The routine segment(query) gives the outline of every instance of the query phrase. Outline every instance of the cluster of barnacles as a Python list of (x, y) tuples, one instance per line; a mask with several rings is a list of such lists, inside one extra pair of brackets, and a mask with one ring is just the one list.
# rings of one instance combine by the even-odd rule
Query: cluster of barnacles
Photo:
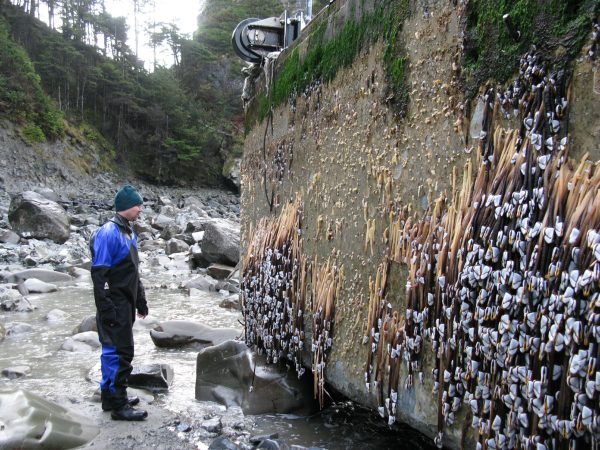
[(278, 144), (275, 154), (273, 158), (272, 166), (274, 169), (274, 176), (278, 183), (282, 184), (284, 177), (286, 173), (286, 169), (291, 170), (293, 159), (293, 142), (286, 144), (284, 140)]
[(241, 284), (246, 344), (255, 346), (258, 354), (265, 354), (267, 363), (293, 364), (300, 378), (303, 372), (301, 353), (304, 349), (304, 303), (307, 273), (307, 266), (299, 251), (300, 243), (299, 239), (301, 210), (301, 202), (297, 201), (287, 205), (278, 217), (273, 219), (263, 219), (258, 225), (243, 265), (243, 278)]
[[(299, 199), (286, 205), (279, 216), (271, 219), (264, 218), (259, 222), (244, 260), (241, 286), (246, 344), (255, 347), (258, 354), (266, 354), (266, 363), (281, 364), (296, 370), (299, 378), (305, 373), (302, 356), (302, 352), (311, 350), (312, 356), (312, 368), (314, 383), (314, 395), (324, 407), (326, 357), (333, 344), (333, 331), (335, 302), (339, 295), (344, 276), (343, 266), (339, 267), (329, 262), (314, 270), (301, 253), (301, 228), (302, 204)], [(312, 315), (311, 341), (310, 348), (306, 345), (304, 323), (307, 314)], [(314, 266), (319, 267), (315, 259)]]
[[(507, 90), (496, 94), (489, 88), (483, 96), (485, 110), (480, 138), (480, 170), (473, 183), (470, 162), (466, 167), (460, 192), (455, 186), (453, 199), (440, 198), (427, 221), (409, 219), (404, 209), (390, 215), (389, 254), (373, 287), (365, 340), (371, 347), (365, 375), (368, 389), (377, 388), (380, 414), (394, 421), (400, 359), (405, 360), (407, 371), (405, 387), (411, 387), (415, 373), (422, 377), (419, 363), (425, 338), (429, 341), (436, 356), (433, 372), (433, 393), (437, 396), (439, 415), (437, 445), (441, 447), (444, 427), (452, 425), (462, 404), (467, 404), (478, 439), (477, 448), (503, 449), (520, 448), (543, 450), (567, 445), (571, 448), (588, 448), (599, 443), (600, 434), (600, 168), (584, 159), (577, 166), (569, 157), (569, 144), (563, 121), (568, 104), (564, 74), (549, 74), (540, 56), (534, 50), (522, 59), (519, 76)], [(394, 261), (409, 266), (405, 317), (399, 317), (387, 300), (385, 275)], [(521, 125), (519, 130), (492, 129), (496, 113), (518, 117)], [(386, 397), (383, 392), (384, 374), (389, 374)]]

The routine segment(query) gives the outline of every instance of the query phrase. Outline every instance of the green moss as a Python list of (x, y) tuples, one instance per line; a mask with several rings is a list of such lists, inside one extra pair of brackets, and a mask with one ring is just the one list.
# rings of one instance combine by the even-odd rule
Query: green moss
[[(544, 50), (547, 55), (560, 47), (566, 49), (567, 57), (561, 56), (562, 61), (554, 61), (560, 64), (574, 57), (581, 49), (584, 41), (590, 30), (590, 20), (598, 13), (600, 2), (596, 0), (575, 0), (567, 2), (563, 0), (473, 0), (467, 3), (467, 23), (464, 60), (466, 92), (468, 96), (473, 96), (481, 84), (489, 78), (503, 83), (514, 74), (520, 56), (527, 52), (533, 44)], [(514, 32), (510, 32), (507, 24), (502, 17), (507, 13)], [(520, 35), (516, 40), (515, 36), (517, 31)]]
[(22, 128), (22, 135), (24, 139), (28, 144), (32, 145), (38, 143), (45, 142), (46, 138), (44, 132), (37, 125), (33, 124), (29, 124)]
[(351, 7), (350, 17), (360, 17), (359, 20), (347, 20), (339, 31), (333, 30), (331, 39), (326, 39), (328, 26), (333, 27), (333, 21), (324, 21), (318, 24), (307, 39), (307, 51), (302, 59), (297, 46), (285, 59), (274, 79), (270, 97), (261, 94), (254, 100), (255, 106), (246, 115), (246, 131), (251, 130), (255, 123), (263, 120), (271, 108), (278, 106), (295, 97), (317, 81), (328, 82), (334, 79), (340, 69), (351, 65), (361, 50), (382, 39), (386, 46), (384, 62), (388, 77), (388, 98), (402, 110), (406, 107), (408, 98), (406, 63), (403, 46), (398, 40), (399, 33), (405, 20), (410, 14), (409, 0), (388, 0), (380, 3), (372, 13), (366, 13), (363, 1), (357, 14), (355, 3)]

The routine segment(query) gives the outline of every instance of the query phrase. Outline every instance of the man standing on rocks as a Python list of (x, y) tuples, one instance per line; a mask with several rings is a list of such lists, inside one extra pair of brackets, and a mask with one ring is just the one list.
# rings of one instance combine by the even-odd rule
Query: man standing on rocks
[(131, 362), (134, 356), (134, 346), (132, 329), (137, 309), (138, 317), (144, 318), (148, 313), (148, 309), (143, 286), (140, 279), (138, 269), (139, 263), (137, 247), (137, 237), (130, 224), (138, 219), (143, 208), (143, 199), (132, 185), (124, 185), (115, 196), (115, 216), (98, 229), (91, 239), (92, 266), (91, 271), (97, 313), (96, 317), (99, 339), (102, 345), (101, 363), (102, 379), (100, 383), (103, 410), (110, 411), (113, 420), (143, 421), (147, 416), (147, 412), (133, 408), (139, 401), (138, 397), (127, 397), (127, 380), (132, 370)]

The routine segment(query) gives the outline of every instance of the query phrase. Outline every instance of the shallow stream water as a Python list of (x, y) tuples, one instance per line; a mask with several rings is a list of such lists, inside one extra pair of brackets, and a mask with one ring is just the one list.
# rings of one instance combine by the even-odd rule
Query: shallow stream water
[[(31, 374), (13, 381), (0, 377), (0, 387), (15, 386), (49, 398), (89, 399), (97, 387), (97, 383), (85, 380), (90, 373), (98, 370), (99, 349), (85, 354), (60, 350), (63, 343), (84, 318), (95, 313), (91, 281), (85, 280), (61, 286), (57, 292), (27, 296), (37, 309), (29, 313), (0, 312), (0, 322), (6, 326), (16, 321), (33, 325), (33, 331), (17, 335), (9, 335), (0, 345), (0, 370), (13, 366), (26, 365), (31, 368)], [(200, 322), (215, 327), (240, 327), (241, 312), (218, 307), (225, 295), (193, 290), (192, 296), (178, 288), (179, 282), (192, 276), (186, 269), (163, 271), (143, 262), (142, 277), (145, 283), (150, 312), (148, 319), (136, 322), (134, 329), (136, 352), (133, 364), (150, 363), (168, 363), (174, 370), (173, 383), (168, 392), (159, 396), (156, 403), (176, 413), (200, 416), (207, 406), (194, 399), (196, 360), (197, 351), (189, 348), (169, 349), (155, 347), (148, 333), (148, 327), (153, 320), (187, 320)], [(278, 434), (280, 439), (287, 443), (331, 449), (430, 449), (431, 442), (419, 434), (400, 425), (391, 429), (372, 411), (365, 410), (350, 402), (343, 401), (331, 405), (324, 410), (309, 417), (286, 415), (270, 415), (254, 416), (252, 434)], [(65, 319), (54, 322), (46, 320), (47, 313), (58, 308), (69, 315)]]

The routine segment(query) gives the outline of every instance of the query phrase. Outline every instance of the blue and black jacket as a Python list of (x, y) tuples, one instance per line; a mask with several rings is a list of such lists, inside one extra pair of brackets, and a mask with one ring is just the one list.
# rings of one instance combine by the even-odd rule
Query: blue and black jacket
[(141, 315), (146, 315), (148, 311), (144, 288), (139, 277), (138, 269), (139, 261), (137, 247), (137, 236), (126, 219), (117, 214), (100, 228), (99, 228), (90, 241), (90, 247), (92, 255), (92, 264), (91, 273), (97, 310), (100, 316), (110, 321), (126, 304), (130, 306), (132, 316), (131, 323), (135, 320), (136, 309)]

